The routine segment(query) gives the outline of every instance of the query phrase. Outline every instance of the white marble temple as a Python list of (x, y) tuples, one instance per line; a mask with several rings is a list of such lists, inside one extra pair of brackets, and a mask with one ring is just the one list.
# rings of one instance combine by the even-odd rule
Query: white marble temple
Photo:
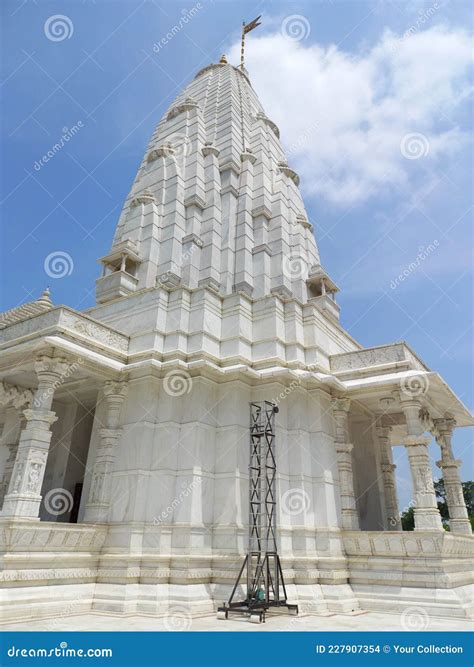
[[(25, 620), (53, 616), (66, 628), (69, 616), (87, 614), (88, 623), (106, 617), (90, 613), (164, 616), (180, 604), (190, 617), (211, 613), (227, 597), (246, 548), (248, 513), (249, 401), (272, 400), (280, 406), (276, 427), (278, 467), (278, 539), (289, 596), (303, 611), (324, 614), (402, 611), (411, 605), (461, 621), (472, 612), (472, 538), (451, 443), (452, 429), (473, 424), (471, 415), (438, 374), (429, 370), (403, 341), (366, 350), (341, 326), (335, 295), (339, 289), (323, 267), (299, 189), (299, 179), (284, 155), (278, 129), (264, 111), (246, 73), (223, 61), (205, 67), (175, 100), (155, 130), (122, 211), (109, 253), (100, 258), (104, 273), (97, 281), (97, 305), (83, 313), (52, 303), (49, 294), (0, 316), (0, 448), (0, 616)], [(391, 446), (403, 444), (412, 467), (416, 531), (402, 533)], [(426, 446), (433, 436), (441, 446), (440, 466), (447, 484), (452, 533), (444, 532), (436, 504)]]

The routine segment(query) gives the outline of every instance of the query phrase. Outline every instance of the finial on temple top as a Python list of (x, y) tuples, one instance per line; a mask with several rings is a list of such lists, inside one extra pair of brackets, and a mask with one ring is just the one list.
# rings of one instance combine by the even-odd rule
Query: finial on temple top
[(244, 62), (245, 40), (245, 36), (246, 34), (260, 25), (259, 19), (261, 18), (261, 14), (259, 16), (248, 24), (242, 23), (242, 29), (241, 52), (241, 60), (240, 65), (241, 69), (244, 69)]

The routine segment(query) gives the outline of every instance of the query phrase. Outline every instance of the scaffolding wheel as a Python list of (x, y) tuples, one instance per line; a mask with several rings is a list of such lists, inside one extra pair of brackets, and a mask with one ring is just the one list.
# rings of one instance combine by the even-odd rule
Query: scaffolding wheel
[(263, 614), (261, 613), (257, 613), (259, 614), (251, 614), (250, 617), (250, 622), (255, 623), (262, 623), (263, 621)]
[(218, 610), (217, 615), (217, 619), (222, 620), (226, 620), (228, 617), (228, 612), (223, 610)]

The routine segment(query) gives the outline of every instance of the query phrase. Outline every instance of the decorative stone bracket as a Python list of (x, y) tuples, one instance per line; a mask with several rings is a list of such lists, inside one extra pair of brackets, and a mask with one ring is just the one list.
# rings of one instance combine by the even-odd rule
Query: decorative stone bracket
[(18, 409), (32, 402), (33, 398), (33, 392), (28, 389), (24, 389), (12, 384), (2, 381), (0, 384), (0, 406), (5, 407), (12, 406)]

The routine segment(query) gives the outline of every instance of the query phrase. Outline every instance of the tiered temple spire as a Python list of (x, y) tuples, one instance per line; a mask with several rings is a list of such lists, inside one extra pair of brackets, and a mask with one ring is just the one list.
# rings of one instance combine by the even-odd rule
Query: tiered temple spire
[(209, 286), (224, 294), (243, 291), (255, 298), (275, 293), (303, 301), (322, 296), (320, 281), (307, 281), (320, 267), (319, 254), (299, 189), (299, 179), (284, 153), (276, 124), (267, 117), (252, 87), (245, 71), (231, 65), (223, 59), (202, 69), (169, 108), (154, 132), (119, 221), (110, 254), (100, 259), (104, 266), (104, 275), (98, 282), (97, 295), (100, 303), (146, 288), (181, 285), (192, 288)]

